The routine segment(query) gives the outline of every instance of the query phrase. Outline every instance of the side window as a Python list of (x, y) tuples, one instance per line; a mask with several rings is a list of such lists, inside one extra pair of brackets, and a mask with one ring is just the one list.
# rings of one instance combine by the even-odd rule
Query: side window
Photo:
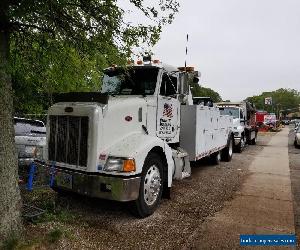
[(244, 116), (242, 110), (240, 110), (240, 119), (244, 119)]
[(160, 89), (160, 95), (163, 96), (168, 96), (175, 95), (177, 92), (177, 77), (171, 76), (166, 73), (164, 73), (162, 79), (162, 81)]

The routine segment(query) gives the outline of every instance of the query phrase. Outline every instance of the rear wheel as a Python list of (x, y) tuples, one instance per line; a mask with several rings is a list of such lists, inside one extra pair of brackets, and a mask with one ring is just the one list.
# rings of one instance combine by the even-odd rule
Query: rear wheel
[(235, 150), (237, 153), (241, 153), (243, 151), (245, 144), (244, 136), (243, 138), (242, 136), (240, 142), (236, 145)]
[(219, 165), (221, 158), (221, 154), (219, 150), (218, 152), (216, 152), (210, 155), (210, 160), (213, 165)]
[(257, 140), (256, 135), (251, 141), (251, 145), (256, 145), (256, 138)]
[(155, 211), (158, 206), (161, 199), (163, 187), (163, 166), (162, 161), (159, 155), (153, 152), (150, 152), (147, 157), (144, 164), (142, 174), (138, 200), (134, 201), (133, 206), (135, 215), (141, 218), (146, 217), (150, 215)]
[(226, 147), (222, 150), (221, 155), (221, 160), (228, 162), (230, 162), (232, 158), (233, 152), (233, 139), (230, 137), (228, 141), (228, 143)]

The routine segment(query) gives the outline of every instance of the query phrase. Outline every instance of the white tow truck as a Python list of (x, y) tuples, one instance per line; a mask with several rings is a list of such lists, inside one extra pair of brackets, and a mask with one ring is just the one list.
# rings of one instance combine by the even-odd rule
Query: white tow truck
[(130, 201), (135, 214), (140, 217), (145, 217), (153, 213), (158, 206), (162, 197), (169, 197), (173, 179), (182, 179), (191, 175), (190, 162), (199, 160), (204, 157), (210, 157), (217, 165), (220, 160), (231, 161), (233, 149), (232, 117), (225, 115), (220, 115), (219, 108), (200, 105), (194, 105), (189, 84), (193, 81), (198, 82), (198, 72), (191, 67), (178, 68), (163, 64), (155, 60), (131, 65), (127, 67), (112, 67), (105, 70), (103, 79), (101, 92), (85, 93), (67, 93), (58, 96), (57, 102), (48, 110), (47, 133), (47, 155), (46, 164), (55, 168), (56, 172), (53, 189), (59, 192), (66, 190), (89, 196), (120, 201)]
[(220, 110), (221, 114), (225, 115), (229, 115), (233, 117), (233, 124), (234, 142), (234, 146), (235, 152), (241, 153), (243, 151), (245, 144), (254, 145), (256, 144), (258, 130), (256, 126), (256, 109), (254, 105), (246, 101), (241, 102), (223, 102), (217, 103), (217, 106)]

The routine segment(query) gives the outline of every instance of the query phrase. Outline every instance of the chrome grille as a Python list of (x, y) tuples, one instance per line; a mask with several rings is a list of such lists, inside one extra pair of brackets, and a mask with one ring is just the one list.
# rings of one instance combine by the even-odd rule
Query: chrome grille
[(49, 160), (57, 162), (66, 163), (72, 165), (82, 166), (86, 167), (87, 165), (88, 136), (89, 125), (89, 121), (88, 117), (82, 116), (56, 116), (52, 115), (49, 117), (50, 131), (50, 135), (48, 148)]

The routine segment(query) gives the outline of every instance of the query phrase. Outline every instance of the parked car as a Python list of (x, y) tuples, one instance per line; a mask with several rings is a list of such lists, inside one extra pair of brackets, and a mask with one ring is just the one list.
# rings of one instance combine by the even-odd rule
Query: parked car
[(290, 124), (290, 120), (283, 120), (280, 122), (284, 125), (289, 125)]
[(19, 166), (27, 166), (35, 159), (43, 159), (43, 151), (46, 144), (46, 129), (45, 125), (42, 121), (22, 118), (14, 117), (15, 142), (18, 158), (18, 162)]
[(295, 126), (300, 123), (300, 119), (293, 119), (293, 121), (292, 119), (290, 123), (295, 125)]
[(295, 132), (294, 146), (297, 148), (299, 148), (300, 146), (300, 126), (298, 126), (297, 130)]

